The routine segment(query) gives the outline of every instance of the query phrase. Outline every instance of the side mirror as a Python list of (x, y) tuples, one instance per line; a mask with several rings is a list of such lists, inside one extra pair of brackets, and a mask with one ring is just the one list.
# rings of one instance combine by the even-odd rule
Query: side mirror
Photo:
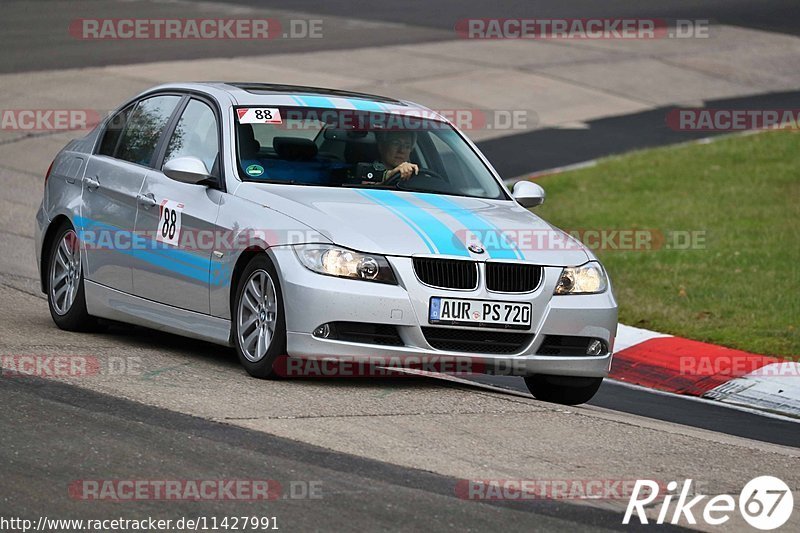
[(546, 198), (546, 194), (543, 188), (537, 184), (527, 181), (519, 181), (514, 185), (512, 195), (521, 206), (528, 208), (534, 207), (542, 204)]
[(163, 173), (170, 178), (180, 182), (192, 184), (197, 184), (206, 180), (213, 179), (205, 165), (201, 160), (195, 157), (190, 157), (179, 157), (168, 161), (163, 167)]

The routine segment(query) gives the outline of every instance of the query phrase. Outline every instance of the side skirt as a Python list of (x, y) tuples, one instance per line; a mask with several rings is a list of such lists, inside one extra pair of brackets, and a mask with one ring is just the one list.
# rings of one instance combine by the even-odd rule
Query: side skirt
[(231, 347), (230, 339), (231, 323), (227, 320), (170, 306), (128, 294), (85, 279), (84, 286), (88, 313), (97, 317), (133, 324)]

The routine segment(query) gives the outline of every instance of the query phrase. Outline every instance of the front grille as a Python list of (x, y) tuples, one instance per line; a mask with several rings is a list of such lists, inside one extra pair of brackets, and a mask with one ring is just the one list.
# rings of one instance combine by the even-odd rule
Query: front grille
[(516, 293), (531, 292), (537, 288), (542, 278), (542, 267), (537, 265), (513, 263), (504, 263), (486, 262), (486, 285), (488, 290), (496, 292), (503, 292)]
[(440, 288), (468, 290), (477, 288), (478, 282), (478, 274), (477, 265), (474, 261), (428, 258), (413, 258), (413, 264), (417, 277), (426, 285)]
[(422, 331), (427, 342), (435, 349), (446, 351), (491, 354), (513, 354), (522, 351), (531, 341), (532, 335), (524, 333), (517, 333), (475, 330), (469, 330), (429, 327), (422, 327)]
[(398, 333), (397, 329), (394, 325), (351, 322), (335, 322), (331, 323), (333, 334), (330, 338), (350, 342), (387, 346), (403, 346), (404, 344)]
[[(536, 352), (541, 355), (572, 356), (586, 356), (589, 343), (595, 340), (595, 338), (574, 336), (547, 335)], [(607, 353), (607, 348), (602, 340), (603, 344), (603, 354)]]

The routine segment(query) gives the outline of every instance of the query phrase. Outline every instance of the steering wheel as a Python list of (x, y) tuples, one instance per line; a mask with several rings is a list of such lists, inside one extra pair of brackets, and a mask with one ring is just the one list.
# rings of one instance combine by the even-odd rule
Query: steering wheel
[(412, 175), (406, 180), (402, 180), (399, 172), (395, 174), (390, 178), (383, 183), (383, 185), (393, 185), (413, 180), (420, 177), (425, 176), (443, 181), (447, 181), (444, 177), (437, 173), (431, 170), (424, 168), (419, 167), (418, 173)]

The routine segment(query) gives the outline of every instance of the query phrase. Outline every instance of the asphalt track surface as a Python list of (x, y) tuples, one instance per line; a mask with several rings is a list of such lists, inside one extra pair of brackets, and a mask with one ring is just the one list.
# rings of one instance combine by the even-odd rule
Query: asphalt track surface
[[(659, 18), (669, 21), (677, 19), (708, 19), (713, 23), (734, 25), (797, 35), (800, 30), (796, 23), (800, 14), (800, 4), (791, 0), (763, 0), (757, 3), (746, 0), (713, 0), (701, 2), (690, 0), (668, 0), (657, 2), (643, 2), (635, 0), (616, 0), (608, 2), (597, 2), (590, 0), (568, 0), (555, 2), (546, 0), (506, 0), (494, 1), (489, 4), (481, 0), (439, 0), (435, 3), (436, 17), (430, 16), (432, 3), (426, 0), (408, 0), (400, 2), (361, 0), (355, 2), (344, 0), (327, 1), (321, 4), (315, 0), (278, 0), (269, 2), (269, 6), (333, 15), (348, 12), (360, 18), (373, 20), (399, 22), (411, 25), (451, 30), (459, 19), (469, 18), (602, 18), (606, 17), (627, 18)], [(264, 5), (257, 0), (222, 0), (230, 3)]]
[[(354, 48), (370, 46), (457, 39), (454, 27), (458, 20), (470, 17), (517, 18), (646, 18), (708, 20), (713, 24), (727, 24), (799, 35), (800, 3), (793, 0), (715, 0), (704, 2), (692, 0), (667, 0), (656, 2), (629, 0), (598, 2), (587, 0), (557, 2), (521, 0), (494, 1), (489, 4), (480, 0), (447, 0), (432, 2), (426, 0), (380, 1), (374, 0), (336, 1), (302, 0), (224, 0), (215, 3), (230, 5), (231, 17), (270, 17), (284, 22), (293, 18), (315, 18), (323, 20), (325, 32), (322, 39), (275, 39), (268, 42), (231, 40), (169, 42), (110, 40), (101, 42), (76, 39), (64, 30), (72, 21), (82, 18), (180, 18), (218, 16), (216, 11), (210, 14), (199, 4), (187, 1), (168, 2), (82, 0), (59, 2), (53, 0), (21, 1), (5, 0), (0, 8), (0, 47), (4, 52), (0, 58), (0, 73), (148, 62), (158, 59), (167, 60), (241, 56)], [(348, 17), (374, 23), (356, 24), (346, 21)]]
[[(40, 516), (87, 519), (113, 517), (177, 519), (181, 517), (240, 516), (276, 517), (281, 529), (292, 531), (346, 530), (515, 531), (545, 530), (558, 532), (623, 530), (616, 512), (554, 500), (530, 500), (523, 502), (474, 502), (455, 496), (457, 480), (432, 473), (395, 466), (168, 411), (66, 385), (28, 377), (0, 379), (0, 424), (15, 431), (0, 433), (0, 453), (5, 487), (16, 487), (14, 491), (4, 490), (0, 514), (36, 519)], [(122, 479), (129, 477), (152, 479), (217, 479), (223, 470), (228, 479), (265, 479), (264, 472), (282, 487), (276, 499), (263, 502), (202, 501), (139, 501), (134, 509), (124, 508), (124, 502), (90, 502), (65, 495), (66, 481), (97, 478)], [(300, 477), (310, 483), (320, 480), (319, 498), (305, 499), (304, 484), (288, 489)], [(683, 529), (666, 525), (666, 532)]]
[[(476, 143), (502, 176), (515, 177), (564, 166), (577, 164), (602, 157), (642, 149), (651, 148), (729, 134), (728, 132), (700, 132), (678, 131), (669, 128), (664, 118), (672, 108), (661, 107), (643, 112), (588, 121), (586, 129), (545, 128)], [(737, 98), (706, 100), (703, 107), (713, 109), (789, 109), (795, 107), (800, 99), (800, 91), (784, 91)]]
[[(651, 4), (628, 0), (598, 3), (584, 0), (569, 2), (532, 2), (520, 0), (493, 2), (491, 8), (477, 0), (436, 2), (436, 16), (431, 16), (431, 3), (424, 0), (411, 0), (407, 2), (361, 1), (276, 0), (267, 3), (250, 0), (223, 0), (213, 3), (213, 9), (191, 1), (166, 2), (77, 0), (69, 3), (43, 0), (35, 1), (5, 1), (0, 8), (0, 73), (35, 71), (149, 62), (156, 60), (186, 60), (217, 57), (243, 57), (261, 55), (349, 49), (362, 47), (444, 41), (458, 39), (453, 29), (457, 20), (468, 17), (537, 17), (541, 18), (626, 17), (677, 19), (708, 19), (713, 24), (728, 24), (796, 35), (800, 34), (800, 2), (789, 0), (770, 0), (756, 3), (745, 0), (703, 2), (673, 0)], [(582, 129), (544, 128), (477, 143), (501, 174), (509, 179), (532, 173), (638, 149), (660, 146), (720, 134), (712, 132), (672, 131), (663, 119), (670, 108), (660, 108), (590, 121)], [(322, 20), (324, 32), (321, 39), (223, 40), (80, 40), (66, 29), (80, 18), (183, 18), (222, 17), (266, 17), (278, 19), (285, 26), (292, 20)], [(789, 91), (704, 101), (705, 107), (725, 109), (788, 109), (796, 107), (800, 91)], [(258, 71), (241, 73), (241, 79), (258, 79)]]
[[(511, 530), (565, 530), (621, 529), (619, 513), (560, 501), (502, 502), (468, 502), (454, 496), (454, 478), (338, 452), (271, 435), (193, 417), (69, 385), (32, 378), (0, 378), (0, 464), (4, 465), (0, 493), (0, 516), (107, 517), (111, 514), (164, 517), (237, 514), (279, 515), (290, 530), (350, 529)], [(83, 16), (112, 16), (104, 2), (74, 2), (72, 11), (48, 9), (52, 2), (3, 2), (0, 20), (0, 72), (17, 72), (171, 59), (237, 56), (453, 39), (453, 21), (470, 16), (588, 17), (606, 15), (675, 18), (708, 18), (718, 22), (797, 34), (798, 3), (786, 1), (758, 2), (664, 2), (651, 6), (631, 1), (609, 3), (575, 2), (554, 7), (534, 2), (494, 2), (491, 12), (476, 0), (438, 3), (437, 12), (455, 15), (430, 17), (430, 1), (348, 3), (297, 0), (270, 2), (270, 9), (312, 13), (330, 18), (331, 33), (323, 40), (277, 41), (267, 50), (253, 43), (206, 43), (164, 46), (161, 42), (134, 43), (110, 42), (101, 50), (56, 32), (41, 31)], [(111, 503), (92, 505), (64, 497), (64, 487), (74, 479), (93, 477), (122, 478), (170, 475), (175, 478), (256, 477), (265, 470), (273, 480), (320, 479), (325, 481), (325, 497), (320, 500), (280, 500), (265, 506), (239, 502), (138, 502), (134, 510)], [(536, 131), (481, 144), (500, 171), (513, 176), (630, 149), (674, 142), (671, 131), (653, 129), (653, 120), (663, 121), (664, 110), (593, 122), (589, 139), (583, 130)], [(799, 446), (800, 426), (794, 422), (606, 383), (590, 405), (605, 409), (776, 444)], [(113, 16), (143, 16), (141, 5), (152, 6), (154, 16), (188, 16), (186, 4), (115, 3)], [(758, 105), (793, 108), (797, 92), (761, 96)], [(519, 380), (487, 376), (479, 381), (524, 393)], [(350, 25), (336, 18), (350, 16), (375, 21), (377, 25)], [(717, 102), (720, 107), (756, 105), (751, 101)], [(521, 147), (537, 146), (542, 157), (531, 158)], [(519, 154), (538, 161), (536, 169), (520, 161)], [(441, 383), (443, 389), (468, 387)]]
[[(0, 58), (0, 73), (63, 69), (69, 68), (144, 63), (159, 60), (183, 60), (218, 57), (242, 57), (258, 55), (358, 48), (366, 46), (401, 44), (454, 39), (454, 31), (380, 22), (362, 22), (345, 19), (353, 14), (353, 10), (346, 10), (338, 15), (317, 14), (315, 8), (303, 13), (287, 3), (285, 10), (274, 4), (261, 3), (220, 5), (206, 9), (200, 4), (185, 1), (173, 2), (82, 0), (63, 2), (57, 0), (25, 1), (4, 1), (0, 7), (0, 44), (5, 52)], [(260, 18), (278, 19), (283, 30), (293, 20), (310, 19), (322, 21), (323, 38), (284, 38), (282, 33), (276, 39), (155, 40), (85, 40), (76, 38), (67, 30), (75, 20), (87, 18), (138, 18), (157, 19), (200, 18)], [(257, 78), (257, 72), (243, 72), (240, 79)]]

